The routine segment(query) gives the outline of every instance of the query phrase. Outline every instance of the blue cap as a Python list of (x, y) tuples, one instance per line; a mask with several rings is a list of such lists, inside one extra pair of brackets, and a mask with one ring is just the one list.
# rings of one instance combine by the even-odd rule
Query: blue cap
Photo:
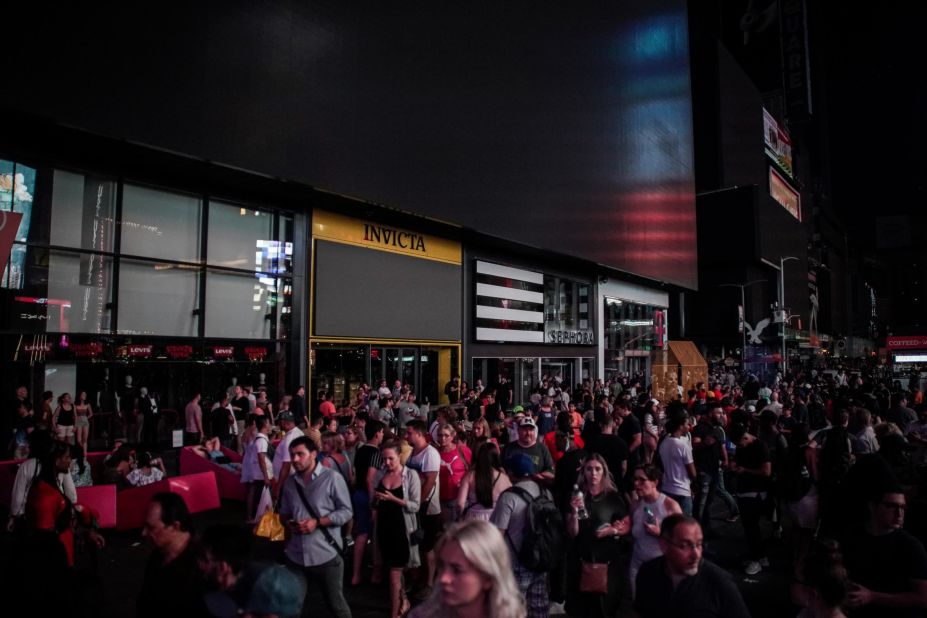
[(530, 477), (536, 473), (536, 467), (533, 460), (526, 453), (516, 452), (507, 459), (506, 466), (509, 472), (517, 478)]

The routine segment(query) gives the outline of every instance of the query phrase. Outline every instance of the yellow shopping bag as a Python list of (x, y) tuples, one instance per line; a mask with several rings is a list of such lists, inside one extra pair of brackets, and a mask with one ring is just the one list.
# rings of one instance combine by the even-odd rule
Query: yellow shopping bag
[(281, 541), (285, 540), (285, 528), (281, 522), (272, 502), (266, 504), (263, 498), (270, 498), (270, 493), (268, 489), (264, 487), (264, 491), (268, 496), (262, 496), (261, 504), (265, 504), (264, 511), (257, 524), (254, 532), (256, 536), (266, 538), (272, 541)]
[(255, 529), (255, 535), (261, 537), (267, 538), (271, 541), (285, 541), (285, 529), (280, 520), (279, 515), (272, 510), (268, 510), (261, 518)]

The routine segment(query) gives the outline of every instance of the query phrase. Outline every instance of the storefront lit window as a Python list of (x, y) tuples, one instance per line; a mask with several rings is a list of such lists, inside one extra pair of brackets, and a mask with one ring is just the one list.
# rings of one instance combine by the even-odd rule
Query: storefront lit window
[(605, 371), (605, 379), (614, 379), (620, 375), (649, 374), (650, 358), (652, 352), (663, 348), (666, 338), (666, 310), (658, 307), (610, 298), (606, 298), (604, 305)]

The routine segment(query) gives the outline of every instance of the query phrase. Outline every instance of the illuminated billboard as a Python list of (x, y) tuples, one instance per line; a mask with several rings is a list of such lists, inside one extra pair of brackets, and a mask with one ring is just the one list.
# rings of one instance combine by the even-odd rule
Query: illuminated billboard
[(770, 196), (798, 220), (802, 220), (800, 194), (777, 172), (771, 166), (769, 169), (769, 188)]
[(779, 167), (783, 172), (791, 178), (794, 178), (791, 143), (790, 137), (767, 110), (763, 108), (764, 128), (764, 138), (765, 152)]

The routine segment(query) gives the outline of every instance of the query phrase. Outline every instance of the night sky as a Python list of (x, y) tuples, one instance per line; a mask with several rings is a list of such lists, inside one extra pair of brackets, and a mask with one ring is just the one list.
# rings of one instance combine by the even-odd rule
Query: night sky
[[(927, 115), (927, 71), (925, 67), (924, 26), (927, 10), (922, 3), (879, 3), (880, 11), (848, 3), (830, 3), (818, 38), (824, 61), (829, 98), (825, 109), (828, 116), (833, 170), (833, 204), (842, 213), (855, 240), (862, 246), (873, 246), (874, 215), (921, 214), (927, 201)], [(914, 239), (923, 234), (923, 227), (911, 229)]]

